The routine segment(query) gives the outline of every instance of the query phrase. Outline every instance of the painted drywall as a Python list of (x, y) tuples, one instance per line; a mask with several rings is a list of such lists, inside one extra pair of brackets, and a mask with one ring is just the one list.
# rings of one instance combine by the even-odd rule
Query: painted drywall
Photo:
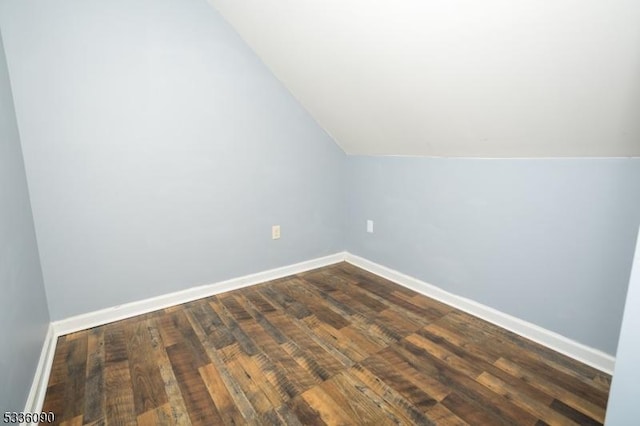
[(640, 156), (640, 3), (636, 0), (429, 0), (296, 0), (210, 0), (287, 87), (348, 153), (367, 155), (388, 154), (469, 157), (535, 157)]
[[(638, 159), (500, 160), (346, 157), (215, 11), (205, 1), (48, 1), (0, 2), (0, 23), (3, 27), (14, 94), (52, 318), (57, 319), (288, 264), (346, 249), (360, 255), (608, 352), (615, 350), (631, 256), (630, 231), (638, 222)], [(270, 239), (270, 225), (281, 224), (283, 237), (276, 241)], [(365, 219), (375, 220), (375, 234), (365, 234)]]
[[(58, 2), (27, 0), (0, 3), (0, 14), (29, 183), (44, 276), (53, 320), (214, 282), (334, 253), (343, 249), (343, 168), (346, 156), (205, 0), (69, 0)], [(271, 240), (271, 225), (280, 224), (282, 239)]]
[(617, 352), (615, 369), (609, 396), (605, 423), (609, 426), (623, 426), (634, 424), (640, 416), (640, 406), (637, 399), (637, 391), (640, 380), (640, 370), (637, 366), (640, 362), (640, 311), (640, 232), (639, 232), (628, 290)]
[(42, 348), (49, 322), (49, 315), (39, 258), (26, 178), (11, 90), (2, 40), (0, 35), (0, 292), (0, 379), (0, 413), (23, 411)]
[[(610, 354), (615, 353), (633, 254), (636, 231), (640, 222), (640, 159), (494, 159), (445, 159), (349, 156), (348, 161), (348, 214), (347, 251), (415, 277), (453, 293), (479, 302)], [(366, 233), (367, 219), (374, 221), (374, 233)]]

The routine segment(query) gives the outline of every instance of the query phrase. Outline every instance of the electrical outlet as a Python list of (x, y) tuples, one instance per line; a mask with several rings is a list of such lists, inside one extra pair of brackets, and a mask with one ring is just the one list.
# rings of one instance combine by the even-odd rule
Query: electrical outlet
[(373, 226), (374, 224), (372, 220), (367, 220), (366, 225), (366, 229), (368, 233), (373, 233)]
[(272, 239), (280, 239), (281, 234), (280, 231), (280, 225), (273, 225), (272, 228)]

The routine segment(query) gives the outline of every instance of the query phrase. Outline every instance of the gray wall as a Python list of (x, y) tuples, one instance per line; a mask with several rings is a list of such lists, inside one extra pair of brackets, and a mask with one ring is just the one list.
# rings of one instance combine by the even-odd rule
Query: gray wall
[(38, 253), (26, 178), (9, 79), (2, 40), (0, 35), (0, 293), (0, 413), (7, 411), (22, 411), (30, 388), (48, 326), (49, 316)]
[(615, 369), (606, 414), (606, 425), (611, 426), (625, 426), (637, 423), (640, 416), (640, 404), (638, 404), (638, 383), (640, 383), (640, 370), (638, 366), (640, 362), (640, 311), (640, 234), (639, 234), (627, 296), (617, 352)]
[[(334, 253), (344, 248), (342, 186), (345, 156), (205, 0), (69, 0), (62, 2), (26, 0), (0, 3), (0, 17), (12, 81), (51, 316), (53, 320)], [(272, 224), (282, 225), (282, 239), (271, 241)]]
[[(496, 160), (346, 157), (211, 7), (203, 0), (115, 1), (69, 0), (62, 2), (25, 0), (0, 3), (0, 19), (6, 44), (44, 274), (53, 320), (329, 254), (345, 249), (604, 351), (615, 352), (635, 234), (640, 215), (640, 159)], [(282, 240), (270, 240), (270, 225), (282, 225)], [(375, 220), (375, 234), (365, 233), (365, 219)]]
[[(640, 222), (640, 159), (574, 159), (526, 160), (436, 159), (401, 157), (350, 157), (348, 161), (348, 204), (347, 249), (351, 252), (418, 278), (451, 292), (474, 300), (611, 354), (615, 352), (626, 292), (637, 227)], [(374, 234), (366, 234), (366, 219), (374, 220)]]

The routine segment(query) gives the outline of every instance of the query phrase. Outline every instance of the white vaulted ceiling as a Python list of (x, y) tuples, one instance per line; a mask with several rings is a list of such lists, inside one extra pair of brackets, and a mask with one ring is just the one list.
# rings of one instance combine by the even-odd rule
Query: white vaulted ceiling
[(322, 126), (331, 134), (347, 153), (476, 157), (543, 157), (640, 156), (640, 0), (209, 0)]

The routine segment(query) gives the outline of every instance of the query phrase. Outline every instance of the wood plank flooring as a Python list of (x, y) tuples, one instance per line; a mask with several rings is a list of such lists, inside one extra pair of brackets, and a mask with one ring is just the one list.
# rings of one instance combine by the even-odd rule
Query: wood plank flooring
[(345, 263), (339, 264), (200, 300), (69, 335), (59, 338), (43, 410), (55, 412), (58, 425), (239, 425), (248, 424), (285, 425), (398, 425), (506, 425), (587, 425), (603, 423), (611, 377), (500, 328)]

